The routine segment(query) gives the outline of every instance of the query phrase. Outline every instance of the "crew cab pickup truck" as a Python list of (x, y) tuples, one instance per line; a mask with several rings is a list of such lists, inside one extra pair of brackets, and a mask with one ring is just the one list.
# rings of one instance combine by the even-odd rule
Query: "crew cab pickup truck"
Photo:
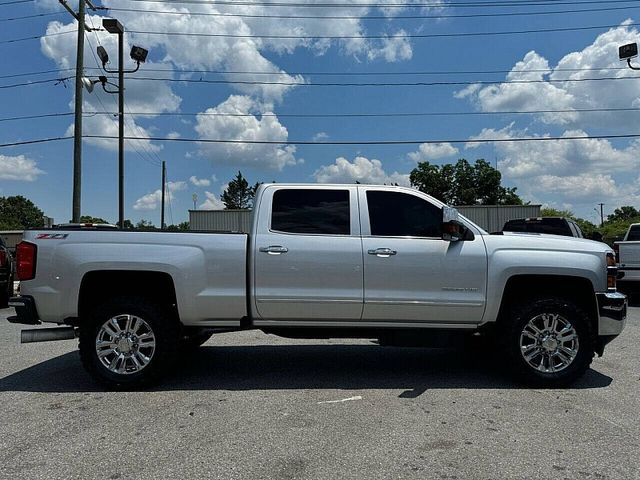
[(614, 247), (617, 257), (619, 270), (623, 275), (620, 280), (630, 286), (640, 287), (640, 223), (636, 223), (630, 225), (622, 241), (615, 242)]
[(256, 191), (252, 233), (184, 233), (123, 231), (43, 230), (28, 231), (17, 249), (17, 271), (21, 281), (20, 296), (10, 299), (18, 314), (9, 321), (26, 324), (53, 322), (65, 327), (23, 330), (23, 342), (79, 337), (80, 358), (86, 369), (106, 386), (131, 388), (157, 380), (181, 352), (200, 345), (214, 333), (251, 329), (292, 338), (378, 338), (383, 345), (439, 339), (458, 334), (492, 335), (500, 349), (501, 364), (511, 366), (522, 381), (546, 385), (562, 385), (574, 381), (588, 369), (595, 353), (602, 355), (605, 345), (624, 330), (627, 307), (626, 297), (616, 291), (617, 271), (613, 252), (606, 244), (551, 235), (508, 234), (493, 236), (432, 197), (412, 189), (393, 186), (267, 184)]

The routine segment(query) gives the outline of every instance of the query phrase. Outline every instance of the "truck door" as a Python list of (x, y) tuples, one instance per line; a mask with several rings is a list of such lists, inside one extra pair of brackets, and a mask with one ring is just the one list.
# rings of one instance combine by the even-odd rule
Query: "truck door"
[(424, 322), (450, 324), (479, 323), (483, 316), (486, 294), (487, 258), (484, 243), (480, 235), (476, 235), (475, 240), (452, 242), (441, 240), (442, 210), (419, 193), (406, 190), (384, 190), (360, 186), (361, 221), (363, 237), (364, 277), (365, 291), (363, 321)]
[(363, 306), (363, 263), (356, 187), (279, 187), (275, 185), (266, 187), (262, 194), (254, 227), (252, 246), (255, 309), (259, 317), (254, 321), (257, 325), (315, 322), (325, 326), (341, 321), (360, 320)]

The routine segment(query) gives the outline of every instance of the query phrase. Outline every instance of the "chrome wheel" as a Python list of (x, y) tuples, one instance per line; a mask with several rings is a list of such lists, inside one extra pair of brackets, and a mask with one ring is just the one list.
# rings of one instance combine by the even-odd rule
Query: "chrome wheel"
[(520, 336), (520, 349), (522, 356), (529, 366), (541, 372), (548, 373), (553, 373), (561, 371), (568, 367), (574, 360), (578, 354), (579, 346), (578, 334), (573, 325), (565, 318), (558, 314), (544, 313), (532, 318), (523, 329)]
[(123, 314), (112, 317), (103, 324), (99, 330), (95, 342), (95, 347), (98, 358), (102, 365), (112, 372), (119, 374), (131, 374), (139, 372), (149, 364), (154, 354), (156, 347), (156, 339), (154, 333), (149, 324), (139, 317), (133, 315)]

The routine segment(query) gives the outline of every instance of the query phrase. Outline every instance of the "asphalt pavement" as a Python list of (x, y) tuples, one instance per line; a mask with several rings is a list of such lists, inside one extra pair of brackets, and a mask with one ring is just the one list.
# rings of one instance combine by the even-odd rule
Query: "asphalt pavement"
[(287, 340), (254, 331), (216, 335), (192, 357), (182, 360), (173, 376), (149, 392), (105, 392), (93, 383), (79, 363), (76, 340), (19, 345), (20, 326), (8, 324), (5, 319), (11, 310), (0, 310), (0, 479), (6, 479), (360, 479), (640, 479), (640, 308), (631, 308), (626, 329), (593, 364), (586, 376), (571, 388), (556, 390), (522, 388), (496, 367), (496, 357), (460, 350), (381, 347), (367, 340)]

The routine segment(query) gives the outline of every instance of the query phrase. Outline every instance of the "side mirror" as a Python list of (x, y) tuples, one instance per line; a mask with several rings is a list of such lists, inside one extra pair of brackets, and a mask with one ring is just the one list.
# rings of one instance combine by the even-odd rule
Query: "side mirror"
[(459, 212), (454, 208), (446, 206), (442, 210), (442, 239), (446, 241), (453, 242), (464, 240), (473, 240), (474, 238), (473, 232), (466, 227), (460, 220)]

